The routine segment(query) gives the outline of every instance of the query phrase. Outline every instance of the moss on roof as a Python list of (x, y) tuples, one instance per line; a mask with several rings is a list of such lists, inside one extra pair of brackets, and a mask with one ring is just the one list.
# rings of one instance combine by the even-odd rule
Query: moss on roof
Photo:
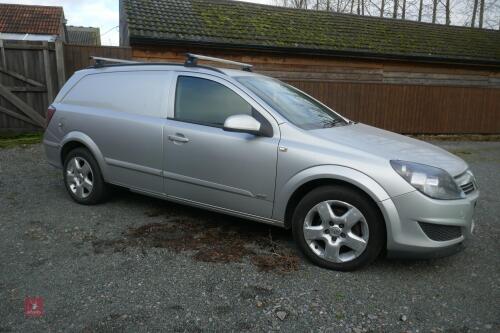
[(483, 61), (500, 63), (500, 31), (439, 25), (392, 19), (370, 17), (319, 11), (293, 9), (227, 0), (125, 0), (125, 8), (127, 15), (131, 43), (145, 41), (196, 43), (278, 49), (284, 48), (312, 52), (338, 54), (346, 53), (378, 55), (382, 56), (434, 58), (456, 61)]

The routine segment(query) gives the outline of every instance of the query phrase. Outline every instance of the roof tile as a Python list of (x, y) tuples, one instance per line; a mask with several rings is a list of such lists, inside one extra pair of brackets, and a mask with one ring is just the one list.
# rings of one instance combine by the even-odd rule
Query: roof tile
[(36, 34), (59, 35), (62, 20), (64, 16), (63, 7), (23, 5), (9, 4), (0, 4), (0, 32), (7, 33), (25, 33)]

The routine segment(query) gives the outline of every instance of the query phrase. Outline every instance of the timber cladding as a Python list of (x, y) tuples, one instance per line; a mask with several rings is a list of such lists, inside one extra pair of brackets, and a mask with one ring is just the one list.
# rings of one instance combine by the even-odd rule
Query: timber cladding
[(310, 94), (350, 119), (397, 132), (411, 134), (427, 133), (432, 134), (462, 134), (467, 133), (496, 134), (500, 133), (500, 68), (469, 66), (376, 60), (359, 60), (347, 59), (245, 51), (225, 51), (210, 49), (182, 48), (140, 45), (132, 47), (132, 57), (137, 60), (183, 62), (187, 51), (255, 64), (254, 71), (283, 80)]
[(313, 56), (244, 50), (228, 50), (194, 47), (172, 47), (153, 45), (141, 45), (130, 47), (100, 47), (21, 41), (0, 41), (0, 132), (29, 132), (42, 130), (46, 110), (67, 77), (75, 71), (91, 65), (90, 56), (153, 61), (184, 62), (186, 52), (205, 54), (254, 64), (256, 71), (285, 81), (305, 91), (351, 119), (401, 133), (441, 133), (460, 134), (465, 133), (500, 134), (500, 69), (496, 67), (484, 67), (469, 65), (453, 65), (367, 59), (346, 59), (322, 56)]
[(500, 88), (486, 88), (451, 86), (442, 86), (395, 84), (352, 83), (307, 81), (287, 81), (291, 84), (314, 96), (319, 97), (325, 104), (329, 105), (351, 119), (400, 133), (430, 133), (434, 134), (449, 133), (453, 134), (472, 133), (500, 133)]
[(109, 58), (124, 59), (126, 60), (131, 59), (131, 49), (127, 47), (99, 46), (77, 45), (68, 44), (64, 48), (64, 52), (65, 70), (69, 78), (75, 71), (88, 67), (92, 65), (91, 56), (96, 56)]

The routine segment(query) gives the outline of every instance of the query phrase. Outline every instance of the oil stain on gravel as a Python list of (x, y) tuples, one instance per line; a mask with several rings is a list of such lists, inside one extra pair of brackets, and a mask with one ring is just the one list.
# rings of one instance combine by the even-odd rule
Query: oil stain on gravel
[[(283, 273), (295, 271), (299, 268), (300, 259), (293, 250), (289, 248), (283, 243), (288, 236), (286, 231), (255, 223), (226, 220), (217, 222), (204, 219), (200, 220), (187, 217), (163, 222), (149, 223), (136, 228), (129, 228), (120, 238), (108, 240), (97, 240), (92, 242), (95, 254), (100, 254), (114, 252), (122, 252), (131, 247), (138, 247), (146, 254), (146, 248), (162, 248), (177, 252), (189, 252), (194, 260), (205, 262), (220, 263), (241, 262), (248, 258), (260, 271), (273, 271)], [(149, 217), (159, 217), (165, 213), (160, 210), (144, 213)]]

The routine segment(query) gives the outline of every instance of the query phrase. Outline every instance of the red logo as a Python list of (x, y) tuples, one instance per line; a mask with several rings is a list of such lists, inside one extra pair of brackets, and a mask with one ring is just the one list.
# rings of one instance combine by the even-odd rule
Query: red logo
[(25, 316), (28, 317), (40, 317), (44, 314), (43, 305), (43, 298), (41, 297), (26, 297), (25, 300), (24, 304)]

